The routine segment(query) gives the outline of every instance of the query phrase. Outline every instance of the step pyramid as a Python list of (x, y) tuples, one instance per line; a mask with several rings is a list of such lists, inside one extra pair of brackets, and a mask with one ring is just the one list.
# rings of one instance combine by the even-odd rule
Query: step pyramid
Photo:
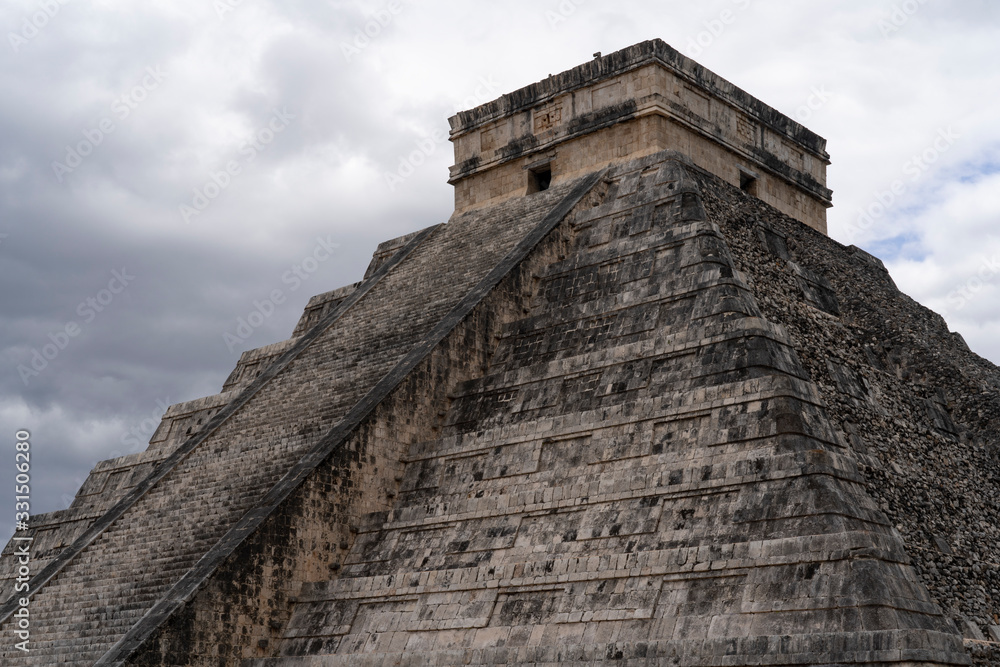
[[(362, 281), (311, 299), (290, 340), (245, 353), (218, 395), (169, 408), (147, 451), (98, 464), (68, 510), (33, 519), (30, 652), (0, 646), (2, 665), (592, 665), (1000, 665), (1000, 551), (995, 498), (1000, 497), (1000, 369), (972, 354), (939, 317), (900, 294), (878, 259), (826, 237), (814, 219), (802, 223), (682, 151), (660, 150), (579, 169), (530, 194), (509, 197), (501, 187), (441, 224), (381, 245)], [(14, 561), (5, 555), (0, 572), (4, 637), (17, 629)], [(666, 53), (659, 41), (610, 62)]]

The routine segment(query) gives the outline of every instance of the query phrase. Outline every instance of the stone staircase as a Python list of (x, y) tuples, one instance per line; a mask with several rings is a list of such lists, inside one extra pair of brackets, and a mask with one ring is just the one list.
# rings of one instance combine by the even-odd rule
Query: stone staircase
[(46, 570), (33, 583), (31, 653), (24, 654), (4, 645), (0, 660), (5, 665), (94, 664), (134, 628), (223, 537), (252, 510), (328, 431), (435, 325), (573, 189), (571, 184), (550, 190), (516, 207), (467, 214), (377, 254), (365, 282), (341, 295), (307, 334), (259, 353), (247, 353), (241, 361), (270, 362), (263, 374), (248, 378), (244, 372), (226, 383), (238, 397), (202, 425), (202, 432), (184, 430), (183, 443), (160, 462), (152, 482), (122, 488), (104, 503), (122, 500), (81, 534), (75, 530), (76, 543), (59, 551)]

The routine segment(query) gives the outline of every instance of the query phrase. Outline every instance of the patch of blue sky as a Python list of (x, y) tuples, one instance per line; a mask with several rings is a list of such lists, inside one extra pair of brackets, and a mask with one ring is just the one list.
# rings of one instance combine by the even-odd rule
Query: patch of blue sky
[(977, 182), (983, 178), (991, 176), (1000, 172), (1000, 145), (992, 145), (981, 150), (977, 156), (959, 163), (942, 168), (937, 177), (941, 180), (969, 184)]
[(888, 262), (903, 260), (919, 262), (927, 258), (930, 254), (921, 238), (916, 232), (908, 231), (891, 237), (871, 240), (864, 244), (864, 250)]
[(985, 177), (991, 176), (1000, 172), (1000, 161), (975, 165), (975, 169), (964, 173), (958, 176), (956, 180), (964, 184), (972, 184), (981, 180)]

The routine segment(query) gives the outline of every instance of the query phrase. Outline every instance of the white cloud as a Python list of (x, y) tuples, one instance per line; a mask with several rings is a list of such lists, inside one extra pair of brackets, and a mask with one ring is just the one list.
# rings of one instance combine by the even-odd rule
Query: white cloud
[(997, 338), (984, 335), (1000, 324), (1000, 213), (996, 193), (1000, 187), (1000, 172), (975, 175), (976, 170), (958, 169), (954, 173), (955, 179), (941, 184), (933, 202), (915, 214), (899, 217), (899, 222), (914, 239), (907, 250), (913, 257), (902, 257), (888, 264), (902, 290), (945, 316), (951, 327), (963, 333), (974, 350), (987, 357), (998, 358)]

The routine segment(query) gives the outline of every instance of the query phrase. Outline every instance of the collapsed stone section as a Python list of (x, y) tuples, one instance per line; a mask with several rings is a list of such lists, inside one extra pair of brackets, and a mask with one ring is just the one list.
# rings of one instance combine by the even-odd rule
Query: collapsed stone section
[[(960, 628), (977, 665), (1000, 665), (1000, 532), (994, 499), (1000, 496), (1000, 369), (970, 351), (959, 335), (949, 331), (944, 319), (900, 293), (880, 260), (855, 247), (845, 247), (794, 222), (710, 178), (702, 177), (707, 211), (719, 223), (739, 269), (745, 272), (764, 315), (785, 325), (804, 367), (820, 391), (835, 426), (849, 444), (870, 495), (902, 536), (914, 568), (936, 602)], [(798, 271), (802, 266), (823, 279), (836, 299), (838, 317), (804, 297)]]
[[(507, 328), (485, 375), (456, 388), (439, 437), (411, 445), (394, 507), (366, 517), (337, 577), (304, 587), (284, 631), (279, 657), (246, 662), (247, 667), (286, 665), (579, 664), (621, 659), (629, 664), (739, 665), (760, 664), (969, 664), (959, 636), (916, 577), (898, 535), (868, 494), (846, 439), (836, 429), (782, 326), (765, 319), (717, 224), (706, 217), (698, 187), (677, 155), (660, 155), (614, 169), (605, 203), (574, 216), (572, 248), (536, 276), (530, 308)], [(827, 282), (803, 269), (797, 274), (804, 297), (831, 308)]]

